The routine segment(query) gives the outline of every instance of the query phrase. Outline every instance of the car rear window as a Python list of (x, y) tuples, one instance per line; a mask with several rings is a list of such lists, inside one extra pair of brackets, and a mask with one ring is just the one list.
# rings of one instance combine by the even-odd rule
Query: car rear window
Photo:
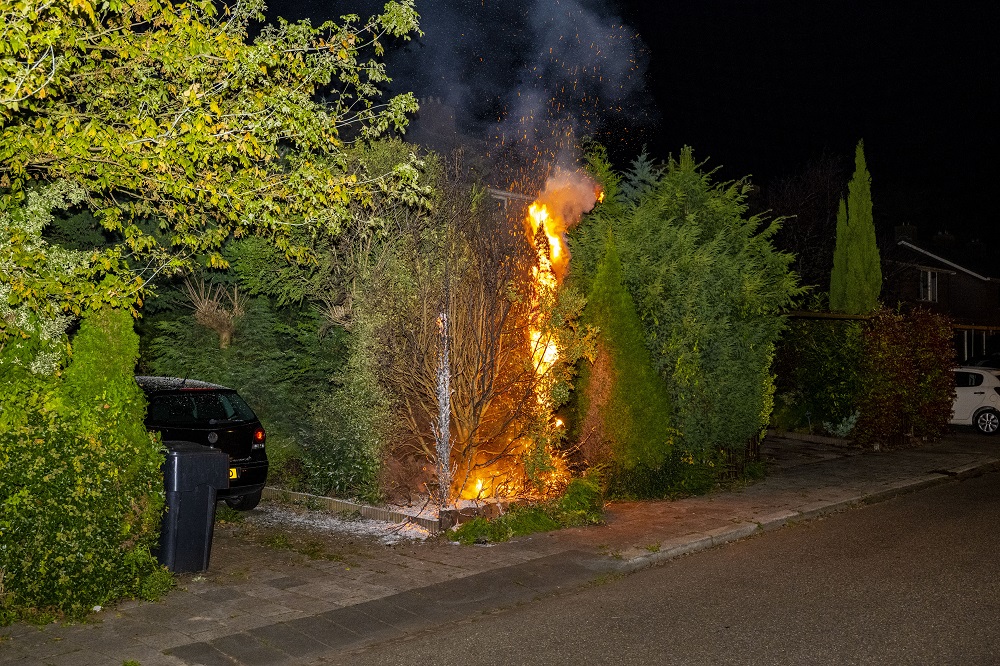
[(178, 426), (210, 426), (220, 423), (245, 422), (255, 420), (256, 416), (247, 404), (234, 392), (200, 391), (184, 391), (151, 397), (148, 412), (148, 423), (152, 425), (160, 424)]

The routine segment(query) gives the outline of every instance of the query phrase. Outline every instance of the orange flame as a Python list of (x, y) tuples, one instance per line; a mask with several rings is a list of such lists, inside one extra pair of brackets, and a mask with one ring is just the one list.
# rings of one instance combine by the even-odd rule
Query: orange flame
[(532, 346), (532, 353), (537, 375), (545, 375), (559, 359), (559, 350), (554, 341), (550, 338), (542, 339), (542, 331), (533, 330), (529, 332)]
[[(559, 337), (549, 319), (553, 314), (547, 311), (553, 304), (570, 259), (570, 252), (565, 240), (566, 233), (599, 201), (603, 201), (603, 189), (582, 171), (571, 172), (557, 168), (546, 183), (544, 190), (530, 206), (524, 219), (525, 230), (537, 253), (529, 274), (533, 284), (525, 330), (532, 366), (529, 371), (534, 373), (534, 389), (539, 416), (545, 419), (551, 429), (565, 429), (565, 423), (554, 415), (552, 391), (556, 383), (555, 369), (560, 359)], [(512, 443), (513, 456), (506, 462), (498, 460), (483, 461), (476, 465), (464, 482), (458, 495), (463, 499), (476, 501), (509, 496), (525, 492), (546, 494), (558, 491), (570, 477), (565, 458), (552, 453), (554, 469), (546, 474), (541, 488), (527, 481), (524, 468), (514, 460), (532, 450), (536, 444), (530, 436), (522, 436)]]
[(562, 241), (558, 227), (555, 220), (549, 211), (548, 206), (542, 203), (534, 202), (529, 206), (529, 215), (532, 222), (532, 232), (542, 228), (548, 240), (550, 251), (550, 258), (553, 263), (557, 263), (563, 253)]

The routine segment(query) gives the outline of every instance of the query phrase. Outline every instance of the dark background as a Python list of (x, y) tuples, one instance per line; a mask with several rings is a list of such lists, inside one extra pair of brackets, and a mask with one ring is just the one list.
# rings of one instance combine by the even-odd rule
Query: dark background
[(650, 51), (649, 86), (662, 116), (657, 151), (673, 149), (670, 144), (687, 143), (727, 168), (729, 174), (750, 173), (763, 182), (792, 173), (823, 153), (851, 158), (855, 141), (864, 138), (880, 224), (912, 223), (924, 229), (997, 235), (993, 201), (995, 190), (998, 104), (997, 12), (987, 3), (938, 3), (932, 8), (915, 3), (734, 1), (706, 0), (695, 3), (625, 2), (625, 17), (639, 26)]
[[(516, 92), (563, 85), (557, 74), (537, 75), (538, 65), (555, 62), (548, 54), (556, 35), (579, 36), (593, 48), (561, 53), (560, 66), (601, 53), (602, 81), (582, 76), (580, 90), (592, 90), (587, 102), (568, 106), (579, 122), (578, 133), (593, 135), (607, 145), (621, 168), (644, 148), (661, 160), (687, 144), (725, 179), (749, 176), (762, 189), (802, 172), (810, 161), (824, 158), (838, 163), (849, 178), (856, 141), (863, 138), (872, 177), (876, 222), (883, 229), (908, 222), (928, 236), (937, 230), (996, 243), (999, 238), (993, 203), (997, 150), (998, 12), (990, 3), (942, 3), (932, 6), (864, 1), (694, 0), (422, 0), (418, 5), (425, 37), (393, 47), (388, 57), (394, 92), (413, 91), (421, 98), (436, 97), (456, 112), (458, 128), (467, 135), (491, 139), (517, 123)], [(268, 15), (325, 20), (347, 12), (377, 12), (381, 2), (274, 1)], [(602, 88), (610, 77), (625, 83), (616, 100)], [(418, 116), (413, 125), (417, 136), (423, 119)]]

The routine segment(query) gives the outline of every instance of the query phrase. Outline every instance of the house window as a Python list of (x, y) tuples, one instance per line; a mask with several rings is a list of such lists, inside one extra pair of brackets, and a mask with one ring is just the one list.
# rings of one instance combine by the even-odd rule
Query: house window
[(938, 302), (938, 275), (937, 271), (924, 270), (920, 270), (920, 301)]

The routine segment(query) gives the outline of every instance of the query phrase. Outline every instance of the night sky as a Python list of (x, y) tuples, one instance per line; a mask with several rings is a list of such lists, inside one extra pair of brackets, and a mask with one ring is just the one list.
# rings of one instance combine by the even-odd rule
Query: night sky
[[(676, 143), (687, 143), (725, 167), (728, 176), (750, 173), (763, 182), (794, 172), (824, 153), (851, 159), (855, 142), (863, 137), (880, 224), (913, 223), (925, 229), (975, 233), (982, 229), (995, 239), (998, 220), (992, 201), (997, 190), (997, 89), (1000, 78), (996, 10), (985, 11), (992, 3), (936, 3), (933, 10), (918, 3), (852, 2), (703, 1), (687, 3), (629, 1), (626, 18), (639, 27), (652, 56), (647, 79), (662, 115), (658, 150), (675, 150)], [(907, 11), (889, 10), (888, 6), (907, 6)]]
[[(939, 230), (999, 241), (995, 197), (999, 63), (996, 31), (999, 12), (989, 3), (939, 3), (934, 6), (859, 1), (697, 0), (425, 0), (417, 3), (426, 36), (389, 52), (393, 91), (414, 91), (419, 98), (436, 97), (452, 108), (462, 133), (485, 139), (535, 132), (533, 143), (544, 129), (523, 130), (522, 117), (534, 125), (571, 124), (578, 135), (595, 135), (623, 168), (645, 145), (654, 157), (664, 158), (688, 144), (726, 179), (748, 176), (759, 186), (801, 172), (809, 161), (826, 156), (841, 160), (849, 176), (856, 142), (863, 137), (873, 182), (876, 222), (883, 228), (910, 222), (928, 233)], [(269, 15), (324, 20), (352, 10), (364, 14), (381, 5), (370, 0), (285, 0), (273, 3)], [(419, 137), (424, 117), (414, 121), (414, 135)]]

